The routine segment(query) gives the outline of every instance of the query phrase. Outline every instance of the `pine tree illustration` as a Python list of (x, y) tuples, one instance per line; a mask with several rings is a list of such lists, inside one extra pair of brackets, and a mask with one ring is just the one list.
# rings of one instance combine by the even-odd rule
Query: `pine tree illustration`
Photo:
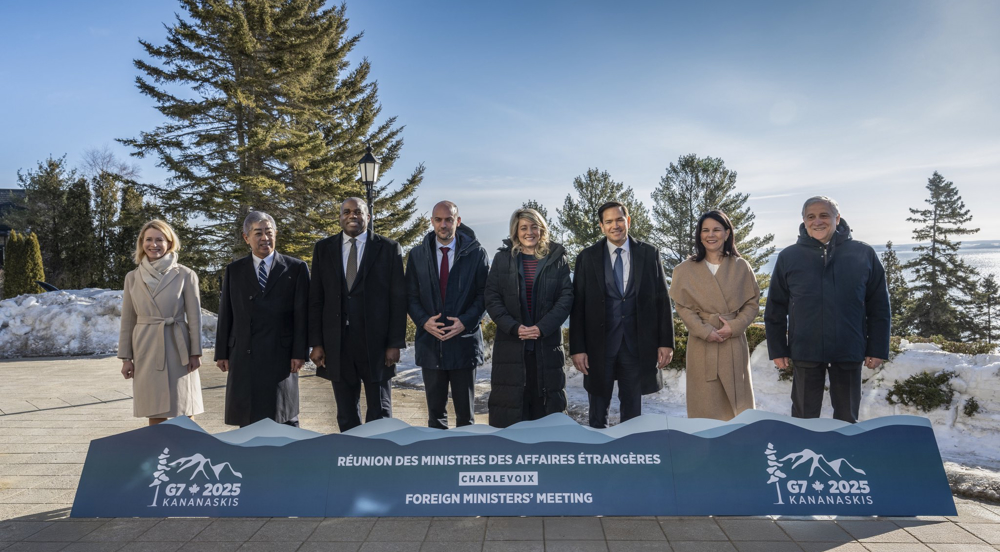
[(774, 504), (784, 505), (783, 504), (780, 487), (780, 480), (787, 477), (779, 468), (784, 464), (777, 461), (776, 455), (776, 451), (771, 443), (769, 443), (765, 452), (764, 452), (768, 460), (768, 467), (767, 472), (771, 475), (767, 483), (768, 484), (775, 483), (778, 495), (778, 502)]
[(156, 470), (153, 475), (153, 480), (149, 487), (156, 487), (152, 504), (148, 505), (151, 507), (155, 507), (158, 496), (159, 487), (164, 482), (169, 481), (169, 477), (165, 473), (171, 469), (167, 464), (167, 460), (169, 457), (169, 449), (165, 448), (162, 454), (158, 455), (158, 464)]

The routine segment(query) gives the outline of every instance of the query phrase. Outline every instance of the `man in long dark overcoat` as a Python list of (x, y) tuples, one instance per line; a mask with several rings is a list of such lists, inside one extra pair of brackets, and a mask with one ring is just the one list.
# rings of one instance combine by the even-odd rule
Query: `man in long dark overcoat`
[(574, 272), (574, 298), (570, 321), (570, 351), (575, 368), (584, 374), (584, 386), (588, 393), (590, 427), (606, 429), (614, 385), (618, 381), (621, 422), (641, 415), (641, 396), (659, 391), (663, 386), (661, 371), (672, 360), (674, 340), (671, 307), (664, 273), (658, 249), (629, 236), (630, 217), (624, 204), (612, 201), (604, 204), (598, 211), (598, 220), (605, 237), (578, 254)]
[(252, 211), (243, 223), (243, 238), (251, 247), (252, 254), (235, 261), (226, 267), (221, 293), (215, 354), (216, 365), (228, 374), (225, 407), (225, 423), (242, 427), (266, 418), (291, 425), (298, 426), (299, 402), (298, 372), (304, 363), (308, 352), (306, 337), (309, 279), (308, 267), (304, 261), (275, 252), (277, 231), (272, 217), (260, 211)]
[(363, 386), (367, 405), (366, 422), (392, 416), (390, 379), (395, 376), (401, 349), (405, 347), (407, 301), (401, 247), (397, 242), (377, 234), (365, 233), (371, 217), (364, 199), (349, 198), (341, 204), (340, 217), (342, 232), (319, 241), (314, 249), (309, 297), (309, 343), (313, 348), (310, 357), (317, 365), (317, 376), (331, 380), (337, 408), (339, 431), (343, 432), (361, 425), (360, 394)]

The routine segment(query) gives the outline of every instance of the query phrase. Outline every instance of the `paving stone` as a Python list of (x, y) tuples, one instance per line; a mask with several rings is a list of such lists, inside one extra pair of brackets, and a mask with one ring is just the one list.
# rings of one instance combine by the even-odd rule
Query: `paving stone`
[(544, 552), (545, 548), (545, 543), (541, 541), (491, 541), (487, 540), (483, 544), (482, 552)]
[(972, 523), (958, 523), (959, 526), (987, 543), (994, 545), (1000, 545), (1000, 523), (994, 524)]
[(737, 541), (732, 543), (739, 552), (803, 552), (797, 543), (789, 541)]
[(659, 541), (663, 541), (667, 539), (658, 521), (652, 519), (602, 518), (601, 522), (603, 526), (606, 540), (610, 541), (619, 540), (625, 540), (640, 541), (644, 540)]
[(364, 542), (359, 549), (359, 552), (419, 552), (421, 543), (417, 542)]
[(126, 542), (134, 540), (157, 524), (161, 520), (151, 519), (111, 519), (92, 532), (82, 537), (79, 541), (88, 542)]
[(869, 552), (863, 545), (856, 542), (844, 543), (812, 542), (797, 542), (804, 552)]
[(555, 541), (545, 540), (545, 552), (608, 552), (608, 548), (606, 542), (602, 540), (591, 540), (581, 541), (565, 540)]
[(236, 541), (243, 542), (248, 540), (265, 524), (266, 520), (262, 519), (220, 519), (215, 521), (191, 539), (196, 542), (205, 541)]
[(857, 540), (866, 543), (910, 543), (919, 542), (913, 536), (891, 521), (874, 520), (876, 521), (838, 521), (837, 524)]
[(734, 541), (785, 541), (789, 540), (788, 535), (774, 522), (770, 520), (752, 519), (734, 519), (724, 518), (715, 520), (729, 538)]
[(308, 539), (310, 541), (355, 541), (360, 542), (365, 540), (376, 522), (376, 518), (329, 518), (323, 520)]
[(381, 541), (396, 542), (422, 542), (426, 535), (430, 524), (429, 520), (394, 519), (388, 518), (380, 518), (372, 528), (366, 540), (368, 543)]
[(429, 542), (425, 541), (420, 548), (420, 552), (481, 552), (483, 545), (482, 541), (465, 541)]
[(662, 541), (655, 541), (651, 540), (643, 541), (617, 540), (619, 541), (608, 541), (607, 545), (610, 552), (668, 552), (672, 550), (671, 546), (667, 543)]
[(894, 521), (922, 543), (954, 543), (985, 544), (984, 541), (961, 527), (951, 522)]
[(967, 523), (996, 523), (1000, 522), (1000, 513), (991, 510), (983, 504), (966, 501), (956, 501), (956, 508), (958, 512), (958, 516), (947, 516), (946, 519), (956, 522)]
[(296, 552), (301, 545), (301, 542), (281, 541), (272, 542), (260, 541), (254, 542), (245, 542), (236, 550), (239, 552)]
[(106, 523), (105, 521), (83, 521), (71, 522), (64, 521), (54, 523), (24, 540), (31, 542), (72, 542), (78, 540), (97, 529)]
[(198, 542), (189, 542), (182, 545), (177, 552), (234, 552), (244, 543), (236, 541), (225, 542), (215, 541), (202, 541)]
[(936, 552), (995, 552), (996, 548), (990, 545), (964, 544), (939, 544), (928, 544), (929, 547)]
[(118, 552), (175, 552), (185, 543), (179, 542), (129, 542), (122, 547)]
[(853, 537), (832, 521), (778, 521), (777, 525), (796, 542), (832, 542), (843, 543), (855, 541)]
[(208, 519), (168, 519), (161, 521), (137, 538), (138, 541), (187, 541), (193, 538), (213, 522)]
[(290, 542), (302, 542), (309, 538), (319, 525), (321, 521), (317, 519), (270, 519), (249, 540), (254, 541), (277, 542), (289, 541)]
[(544, 530), (544, 538), (547, 550), (551, 547), (553, 541), (564, 540), (582, 541), (587, 540), (605, 540), (601, 519), (589, 517), (556, 517), (556, 518), (543, 518)]
[(124, 546), (125, 542), (74, 542), (69, 544), (60, 552), (115, 552)]
[(518, 540), (543, 541), (544, 537), (543, 521), (539, 518), (524, 518), (498, 517), (488, 519), (485, 541), (514, 541)]
[(877, 542), (873, 543), (864, 543), (864, 546), (871, 552), (932, 552), (929, 547), (921, 543), (882, 543)]
[(728, 541), (723, 542), (715, 541), (669, 541), (673, 552), (736, 552), (736, 548)]
[(14, 521), (4, 521), (0, 523), (0, 541), (16, 542), (25, 539), (53, 524), (50, 522)]
[(469, 518), (465, 519), (443, 520), (436, 519), (432, 520), (424, 541), (435, 542), (446, 541), (451, 542), (470, 541), (483, 542), (485, 535), (487, 522), (486, 518)]
[(670, 519), (660, 519), (659, 523), (664, 533), (669, 541), (728, 541), (728, 538), (713, 518), (672, 518)]
[(297, 552), (357, 552), (362, 544), (361, 542), (344, 542), (322, 541), (304, 542)]

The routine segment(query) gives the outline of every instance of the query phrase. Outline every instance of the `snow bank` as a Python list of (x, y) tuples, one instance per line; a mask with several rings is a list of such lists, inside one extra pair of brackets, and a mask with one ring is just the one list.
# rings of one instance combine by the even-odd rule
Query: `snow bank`
[[(122, 290), (84, 289), (24, 295), (0, 301), (0, 358), (101, 354), (117, 352), (122, 296)], [(217, 321), (216, 315), (208, 311), (202, 310), (202, 347), (214, 347)]]

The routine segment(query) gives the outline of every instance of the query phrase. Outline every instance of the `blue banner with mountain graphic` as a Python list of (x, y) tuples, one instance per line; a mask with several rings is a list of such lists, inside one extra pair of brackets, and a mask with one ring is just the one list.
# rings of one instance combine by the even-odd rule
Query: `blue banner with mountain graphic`
[(212, 436), (187, 418), (92, 441), (72, 511), (73, 517), (172, 517), (176, 516), (245, 517), (433, 516), (756, 515), (955, 515), (956, 511), (930, 422), (922, 417), (896, 416), (869, 420), (853, 425), (829, 419), (802, 420), (751, 410), (728, 422), (646, 415), (602, 431), (584, 427), (562, 414), (501, 429), (478, 425), (444, 431), (409, 425), (393, 418), (365, 424), (344, 434), (324, 435), (264, 420), (248, 427)]

